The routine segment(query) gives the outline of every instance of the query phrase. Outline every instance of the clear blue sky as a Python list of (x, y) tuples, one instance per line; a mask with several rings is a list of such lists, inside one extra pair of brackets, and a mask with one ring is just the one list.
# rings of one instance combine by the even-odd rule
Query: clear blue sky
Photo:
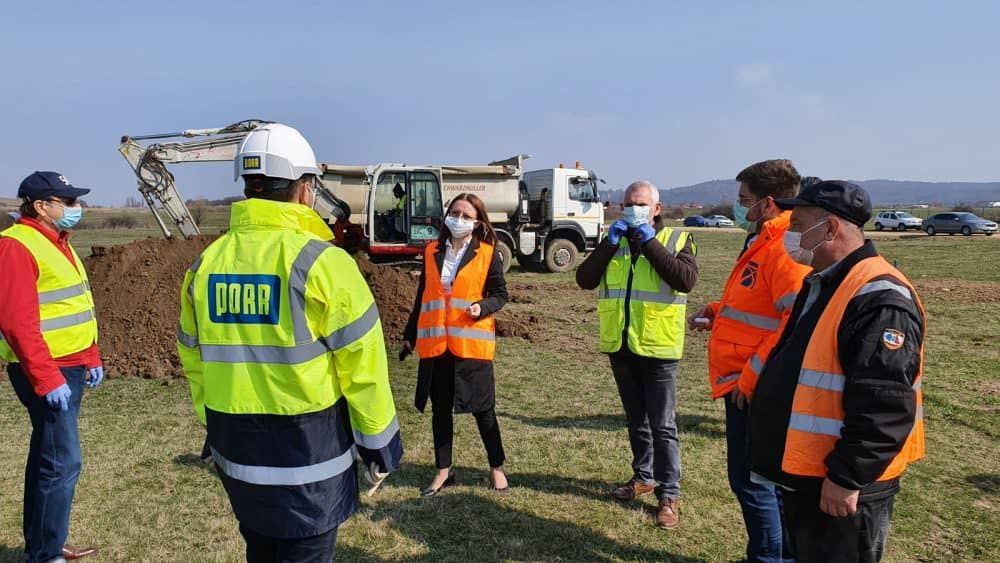
[[(0, 106), (6, 131), (0, 144), (0, 196), (13, 196), (21, 179), (35, 169), (63, 171), (76, 185), (94, 188), (93, 203), (119, 204), (135, 192), (134, 177), (116, 149), (120, 136), (217, 126), (253, 117), (285, 122), (302, 130), (322, 161), (353, 165), (385, 161), (446, 164), (481, 163), (523, 152), (533, 154), (529, 166), (542, 168), (580, 160), (616, 186), (645, 177), (666, 188), (733, 176), (745, 165), (764, 158), (791, 157), (802, 173), (830, 178), (997, 181), (1000, 167), (1000, 3), (994, 2), (741, 2), (209, 2), (9, 2), (0, 23)], [(240, 192), (227, 165), (190, 164), (173, 167), (185, 197), (219, 197)]]

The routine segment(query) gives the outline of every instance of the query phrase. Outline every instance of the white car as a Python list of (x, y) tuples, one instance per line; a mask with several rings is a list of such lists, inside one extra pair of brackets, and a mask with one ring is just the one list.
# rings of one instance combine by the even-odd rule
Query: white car
[(713, 215), (706, 217), (706, 227), (734, 227), (735, 223), (730, 219), (722, 215)]
[(921, 230), (922, 226), (922, 220), (905, 211), (887, 210), (877, 214), (874, 225), (876, 231), (880, 231), (884, 229), (888, 229), (900, 231), (904, 231), (908, 229)]

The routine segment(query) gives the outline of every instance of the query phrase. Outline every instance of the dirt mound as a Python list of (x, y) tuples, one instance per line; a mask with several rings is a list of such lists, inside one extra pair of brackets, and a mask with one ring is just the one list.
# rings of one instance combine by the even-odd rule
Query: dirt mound
[(110, 376), (135, 375), (152, 378), (180, 375), (180, 365), (175, 348), (179, 311), (179, 291), (186, 271), (204, 249), (214, 240), (215, 236), (202, 236), (191, 240), (144, 239), (126, 245), (107, 247), (94, 247), (92, 255), (84, 259), (97, 307), (101, 354)]
[[(203, 236), (187, 241), (150, 238), (119, 246), (93, 248), (93, 254), (84, 260), (91, 282), (97, 306), (102, 357), (110, 377), (133, 375), (150, 378), (181, 376), (181, 370), (175, 347), (179, 309), (179, 292), (186, 270), (216, 237)], [(386, 341), (393, 347), (401, 338), (417, 290), (419, 272), (417, 263), (402, 266), (374, 264), (363, 256), (357, 255), (359, 269), (371, 288), (380, 312)], [(536, 318), (514, 312), (502, 311), (498, 316), (497, 329), (499, 336), (531, 339), (540, 328)]]

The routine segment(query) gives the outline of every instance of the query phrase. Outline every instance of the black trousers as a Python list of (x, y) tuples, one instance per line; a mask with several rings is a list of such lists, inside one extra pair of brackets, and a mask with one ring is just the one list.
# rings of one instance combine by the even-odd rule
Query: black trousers
[(334, 528), (326, 533), (311, 537), (286, 539), (269, 537), (252, 531), (240, 525), (239, 529), (246, 542), (246, 558), (248, 563), (330, 563), (334, 558), (338, 528)]
[[(430, 390), (430, 397), (432, 404), (432, 428), (435, 451), (435, 461), (438, 469), (450, 468), (452, 464), (453, 418), (455, 383), (454, 357), (448, 353), (435, 361)], [(485, 411), (473, 413), (483, 442), (487, 452), (489, 466), (498, 467), (503, 465), (505, 458), (500, 431), (494, 407)]]
[(890, 494), (876, 500), (860, 500), (856, 514), (848, 517), (833, 517), (819, 510), (819, 491), (803, 492), (782, 491), (784, 522), (792, 547), (793, 553), (798, 563), (822, 562), (827, 563), (853, 562), (874, 563), (881, 560), (889, 529), (895, 494)]

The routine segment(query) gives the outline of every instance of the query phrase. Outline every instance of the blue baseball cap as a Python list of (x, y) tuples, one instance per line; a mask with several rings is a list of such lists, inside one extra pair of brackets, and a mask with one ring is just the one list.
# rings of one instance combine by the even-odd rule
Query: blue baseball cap
[(89, 193), (90, 189), (74, 187), (61, 173), (49, 171), (36, 171), (22, 181), (17, 192), (17, 197), (31, 201), (40, 200), (55, 197), (74, 200)]

